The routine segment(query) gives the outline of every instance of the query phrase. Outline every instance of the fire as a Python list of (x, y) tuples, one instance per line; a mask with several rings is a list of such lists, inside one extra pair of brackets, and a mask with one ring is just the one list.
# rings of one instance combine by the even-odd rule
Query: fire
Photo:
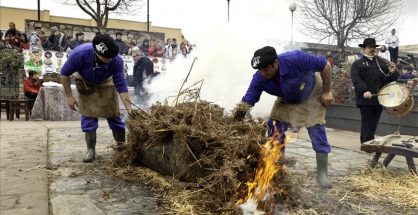
[[(273, 189), (270, 185), (270, 182), (275, 174), (283, 168), (277, 163), (281, 156), (281, 149), (287, 144), (285, 143), (289, 140), (285, 140), (283, 144), (279, 142), (279, 138), (281, 134), (274, 125), (274, 132), (272, 136), (268, 138), (267, 142), (260, 147), (262, 147), (260, 155), (260, 162), (259, 166), (256, 171), (255, 178), (252, 182), (247, 182), (247, 186), (248, 188), (246, 197), (239, 200), (236, 204), (240, 204), (244, 203), (253, 198), (255, 199), (256, 203), (260, 201), (265, 195), (267, 193)], [(272, 123), (275, 124), (275, 122)]]

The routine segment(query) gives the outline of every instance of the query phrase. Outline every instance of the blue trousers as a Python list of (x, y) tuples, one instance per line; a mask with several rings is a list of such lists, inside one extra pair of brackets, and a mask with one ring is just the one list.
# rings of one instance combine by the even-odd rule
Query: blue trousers
[[(331, 148), (328, 142), (324, 125), (317, 124), (313, 126), (308, 128), (307, 128), (312, 144), (313, 149), (316, 153), (327, 154), (331, 151)], [(275, 127), (273, 124), (273, 120), (269, 119), (267, 123), (268, 127), (268, 137), (272, 136), (274, 131), (274, 126), (281, 134), (279, 137), (279, 143), (283, 143), (285, 139), (285, 133), (287, 130), (290, 124), (276, 120), (275, 121)]]
[[(91, 117), (81, 116), (81, 128), (83, 132), (93, 132), (97, 130), (98, 126), (98, 118)], [(118, 115), (117, 117), (111, 118), (107, 118), (107, 121), (110, 129), (116, 131), (125, 129), (125, 124)]]

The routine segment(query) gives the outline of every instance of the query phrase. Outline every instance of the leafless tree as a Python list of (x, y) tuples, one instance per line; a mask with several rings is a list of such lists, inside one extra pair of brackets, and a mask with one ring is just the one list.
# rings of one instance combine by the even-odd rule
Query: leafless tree
[(56, 0), (59, 2), (66, 5), (76, 5), (82, 10), (96, 21), (98, 27), (106, 27), (108, 22), (108, 18), (110, 13), (124, 14), (133, 14), (142, 8), (142, 0)]
[(302, 8), (303, 18), (300, 20), (303, 27), (303, 33), (321, 41), (328, 38), (344, 53), (344, 48), (349, 42), (356, 41), (360, 41), (366, 37), (373, 37), (379, 39), (384, 35), (389, 33), (391, 29), (399, 22), (402, 14), (402, 7), (405, 5), (404, 0), (299, 0)]

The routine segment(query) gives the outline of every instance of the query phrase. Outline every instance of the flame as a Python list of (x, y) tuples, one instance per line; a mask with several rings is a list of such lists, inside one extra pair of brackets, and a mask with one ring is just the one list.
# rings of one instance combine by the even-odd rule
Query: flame
[[(279, 138), (281, 134), (274, 125), (274, 131), (273, 135), (268, 138), (265, 144), (261, 146), (260, 161), (259, 167), (257, 168), (254, 180), (246, 183), (248, 188), (247, 191), (247, 196), (239, 200), (236, 204), (240, 204), (244, 203), (253, 198), (254, 198), (257, 203), (264, 197), (267, 192), (272, 190), (272, 187), (270, 186), (270, 182), (275, 174), (283, 168), (277, 163), (281, 156), (281, 150), (286, 144), (288, 140), (286, 138), (283, 144), (279, 142)], [(275, 120), (272, 124), (275, 125)]]

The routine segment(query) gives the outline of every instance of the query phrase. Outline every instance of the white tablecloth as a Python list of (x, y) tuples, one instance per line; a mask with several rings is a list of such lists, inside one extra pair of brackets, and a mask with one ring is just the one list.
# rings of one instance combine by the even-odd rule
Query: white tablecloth
[[(80, 116), (79, 112), (71, 110), (67, 105), (67, 101), (64, 90), (63, 86), (58, 86), (54, 87), (42, 87), (33, 106), (32, 111), (31, 119), (38, 120), (63, 121), (72, 121), (79, 120)], [(77, 99), (78, 97), (78, 93), (73, 84), (72, 87), (72, 92), (73, 96)], [(119, 105), (122, 113), (125, 113), (125, 108), (121, 100), (119, 100)], [(128, 91), (130, 98), (133, 99), (133, 88), (129, 87)]]

